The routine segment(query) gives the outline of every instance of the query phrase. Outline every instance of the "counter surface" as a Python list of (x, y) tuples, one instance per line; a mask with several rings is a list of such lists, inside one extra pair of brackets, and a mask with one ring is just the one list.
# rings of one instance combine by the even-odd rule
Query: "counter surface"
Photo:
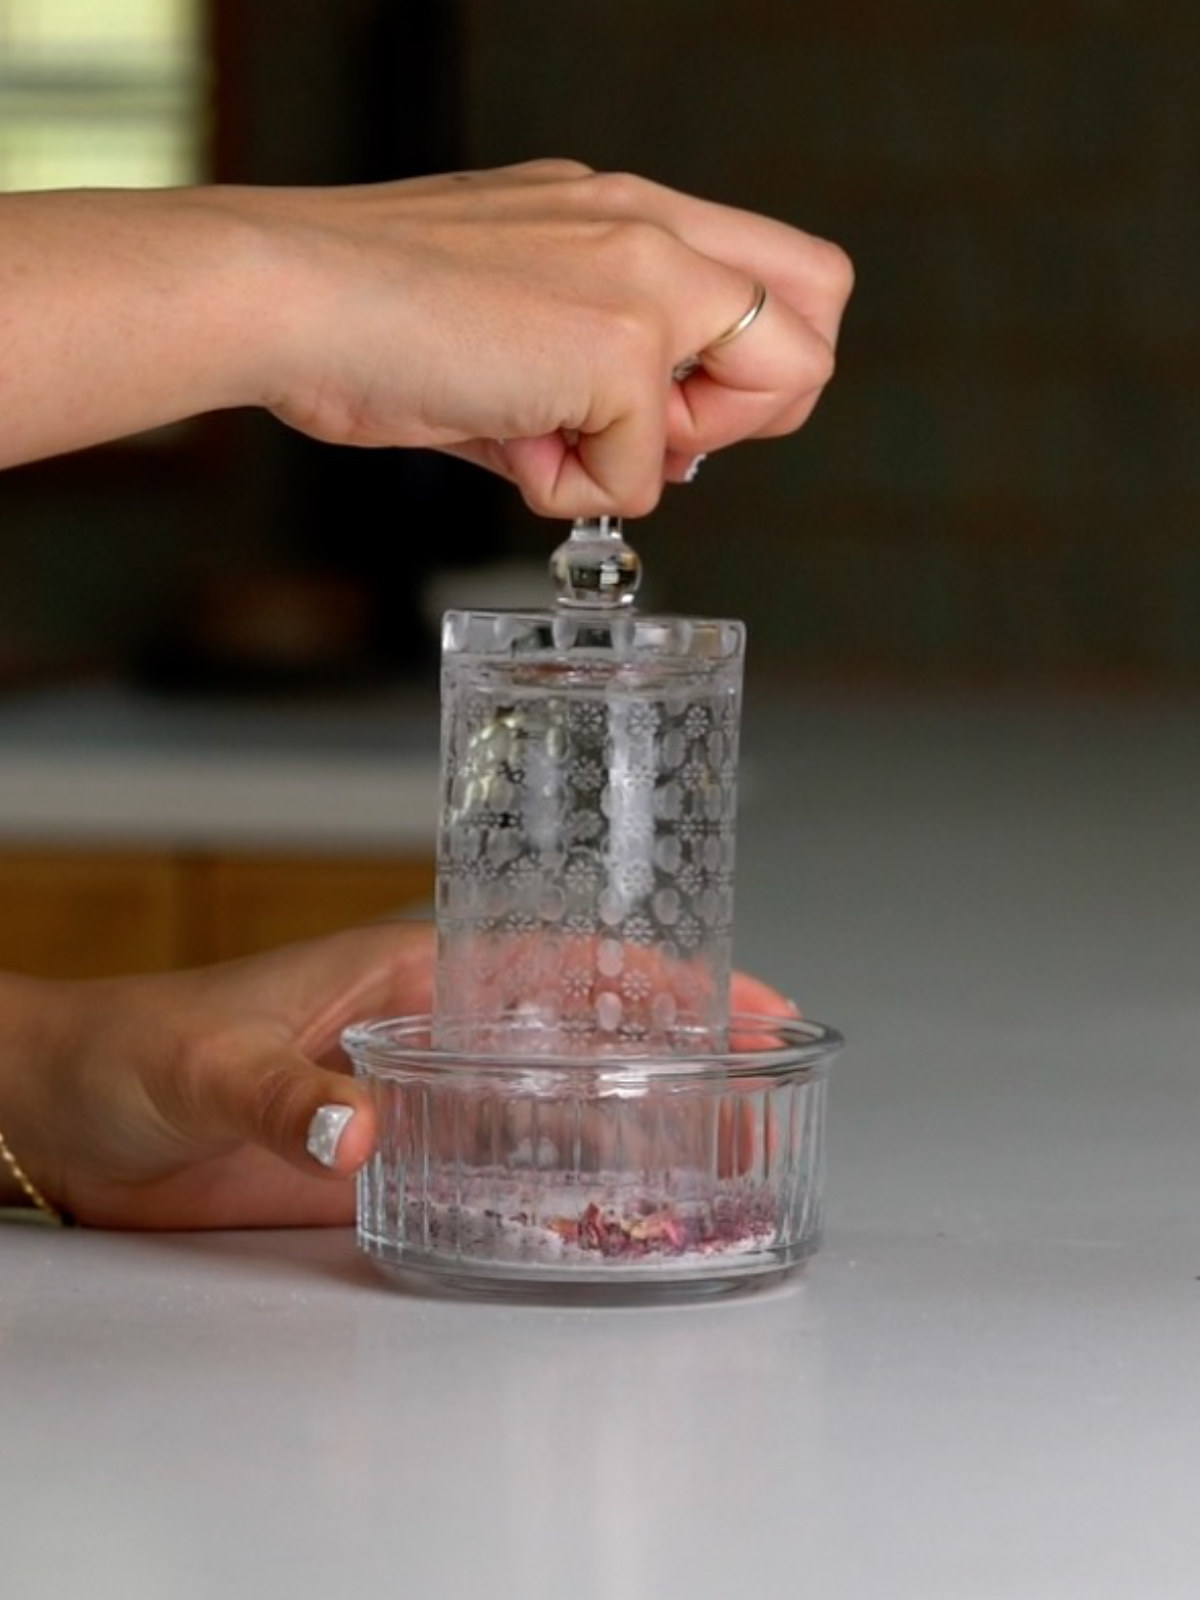
[(12, 1227), (0, 1235), (0, 1542), (4, 1590), (21, 1600), (428, 1595), (440, 1600), (519, 1595), (524, 1600), (792, 1600), (792, 1596), (1155, 1600), (1200, 1594), (1200, 1434), (1195, 1400), (1200, 1363), (1200, 705), (796, 700), (747, 711), (750, 787), (741, 816), (738, 956), (848, 1036), (831, 1082), (828, 1227), (824, 1250), (785, 1286), (690, 1307), (570, 1309), (415, 1298), (377, 1277), (345, 1231), (130, 1237)]

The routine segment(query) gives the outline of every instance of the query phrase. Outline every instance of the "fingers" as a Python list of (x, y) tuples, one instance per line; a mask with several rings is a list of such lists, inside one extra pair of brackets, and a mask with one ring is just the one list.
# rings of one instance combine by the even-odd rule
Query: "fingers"
[(794, 1002), (784, 997), (769, 984), (743, 972), (734, 972), (731, 989), (731, 1010), (736, 1013), (794, 1018), (801, 1014)]
[[(682, 276), (673, 284), (678, 314), (690, 313), (693, 337), (678, 357), (695, 370), (673, 394), (667, 430), (670, 450), (690, 458), (742, 438), (768, 438), (792, 431), (806, 420), (833, 374), (834, 353), (855, 276), (848, 256), (837, 245), (772, 218), (695, 198), (633, 176), (593, 175), (590, 188), (613, 215), (654, 218), (698, 257), (726, 268), (724, 279), (690, 283)], [(752, 312), (762, 289), (767, 291), (760, 315)]]
[[(623, 179), (632, 186), (630, 204), (652, 205), (693, 249), (741, 270), (749, 280), (762, 281), (773, 298), (788, 305), (832, 347), (836, 346), (845, 309), (854, 287), (854, 269), (848, 256), (837, 244), (781, 221), (751, 211), (693, 197), (641, 179)], [(711, 338), (736, 317), (736, 310), (727, 323), (713, 322)], [(633, 198), (641, 191), (647, 191), (644, 201)]]
[(372, 1153), (376, 1138), (376, 1119), (370, 1090), (347, 1075), (317, 1067), (297, 1051), (284, 1049), (247, 1058), (240, 1054), (227, 1061), (197, 1062), (197, 1093), (183, 1121), (188, 1138), (203, 1148), (214, 1150), (254, 1146), (270, 1152), (309, 1177), (325, 1174), (343, 1178), (356, 1172)]
[[(619, 359), (620, 377), (598, 373), (594, 406), (578, 429), (527, 439), (508, 439), (498, 451), (477, 442), (473, 458), (496, 468), (519, 488), (530, 508), (541, 514), (565, 518), (614, 512), (635, 518), (653, 511), (667, 483), (691, 481), (697, 459), (744, 439), (780, 437), (806, 422), (833, 374), (834, 358), (832, 342), (783, 297), (769, 297), (750, 327), (710, 349), (702, 343), (709, 329), (726, 330), (737, 320), (707, 309), (714, 303), (745, 308), (753, 284), (717, 264), (686, 261), (691, 272), (719, 285), (670, 323), (665, 318), (657, 342), (646, 351), (624, 352)], [(679, 380), (666, 372), (683, 350), (698, 351), (691, 371)]]
[(743, 439), (777, 437), (795, 430), (806, 421), (834, 373), (834, 346), (788, 304), (770, 298), (752, 325), (728, 342), (700, 352), (699, 365), (672, 389), (667, 433), (673, 450), (706, 453)]
[(517, 485), (530, 508), (541, 515), (564, 519), (607, 514), (619, 506), (622, 516), (641, 517), (652, 511), (660, 499), (665, 482), (666, 418), (663, 407), (641, 406), (634, 396), (618, 413), (592, 431), (578, 430), (572, 440), (560, 434), (507, 441), (505, 448), (507, 475)]
[(564, 518), (612, 513), (635, 517), (652, 512), (668, 482), (691, 482), (699, 459), (742, 440), (781, 437), (804, 425), (835, 371), (833, 343), (789, 302), (770, 298), (751, 327), (712, 350), (701, 348), (694, 369), (680, 380), (664, 382), (665, 357), (629, 385), (623, 404), (598, 418), (593, 416), (571, 437), (560, 431), (533, 439), (476, 442), (458, 452), (499, 473), (517, 486), (529, 507), (540, 514)]
[(167, 1171), (177, 1158), (210, 1159), (249, 1144), (267, 1150), (311, 1177), (324, 1172), (343, 1177), (357, 1170), (374, 1148), (376, 1121), (370, 1091), (348, 1074), (339, 1038), (346, 1023), (369, 1016), (428, 1010), (432, 999), (434, 936), (429, 924), (396, 922), (366, 926), (213, 967), (112, 986), (115, 1000), (132, 993), (138, 1015), (150, 1018), (164, 1048), (145, 1052), (144, 1091), (167, 1135), (133, 1141), (148, 1172)]
[[(514, 483), (532, 511), (559, 519), (606, 514), (641, 516), (654, 509), (667, 483), (686, 479), (697, 457), (745, 438), (769, 438), (794, 430), (806, 420), (827, 382), (852, 274), (840, 249), (784, 223), (692, 197), (628, 174), (596, 173), (581, 163), (554, 160), (329, 192), (278, 193), (271, 199), (272, 243), (284, 255), (288, 285), (285, 357), (265, 402), (285, 421), (332, 443), (437, 448), (474, 462)], [(743, 319), (760, 283), (768, 293), (762, 311), (733, 338), (714, 343)], [(702, 365), (681, 383), (671, 376), (680, 362), (702, 353)]]
[[(428, 1011), (432, 1003), (434, 943), (432, 926), (418, 923), (381, 923), (284, 949), (240, 964), (247, 1002), (261, 1012), (266, 994), (280, 1025), (275, 1030), (201, 1033), (185, 1068), (192, 1092), (181, 1113), (188, 1136), (210, 1144), (259, 1144), (310, 1175), (324, 1171), (339, 1177), (356, 1172), (375, 1147), (376, 1119), (369, 1089), (324, 1063), (343, 1060), (339, 1040), (346, 1023), (368, 1016)], [(222, 986), (225, 1005), (236, 1004), (238, 973), (218, 968), (202, 976)], [(283, 1034), (287, 1041), (277, 1044), (271, 1033)]]
[[(309, 1176), (322, 1171), (339, 1178), (353, 1174), (372, 1155), (377, 1133), (376, 1115), (369, 1090), (349, 1077), (316, 1066), (295, 1048), (268, 1051), (248, 1061), (238, 1054), (222, 1062), (218, 1046), (210, 1049), (208, 1059), (193, 1064), (202, 1087), (197, 1096), (204, 1109), (193, 1121), (192, 1134), (212, 1143), (250, 1143), (266, 1148)], [(735, 1095), (719, 1120), (719, 1168), (724, 1172), (747, 1170), (761, 1151), (761, 1137), (751, 1108)], [(733, 1011), (787, 1017), (798, 1015), (797, 1008), (770, 985), (745, 973), (736, 973), (730, 989)]]
[[(246, 1015), (262, 1026), (267, 1021), (302, 1054), (315, 1061), (342, 1060), (337, 1044), (344, 1024), (365, 1016), (428, 1011), (432, 1000), (435, 936), (432, 923), (414, 920), (384, 920), (183, 974), (171, 974), (153, 981), (165, 991), (175, 1012), (199, 1019)], [(202, 1039), (206, 1030), (198, 1019), (195, 1030)]]

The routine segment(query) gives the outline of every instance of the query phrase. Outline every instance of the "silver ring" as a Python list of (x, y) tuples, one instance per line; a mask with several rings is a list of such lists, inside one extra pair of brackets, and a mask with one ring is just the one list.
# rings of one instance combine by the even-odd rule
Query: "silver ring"
[(730, 342), (748, 329), (764, 308), (767, 298), (767, 288), (759, 281), (754, 287), (755, 292), (752, 304), (739, 319), (705, 347), (703, 353), (708, 353)]
[(748, 329), (763, 310), (768, 297), (766, 286), (760, 282), (754, 284), (754, 297), (750, 306), (734, 323), (706, 345), (701, 352), (684, 358), (672, 371), (674, 381), (681, 381), (702, 365), (704, 356), (730, 343)]

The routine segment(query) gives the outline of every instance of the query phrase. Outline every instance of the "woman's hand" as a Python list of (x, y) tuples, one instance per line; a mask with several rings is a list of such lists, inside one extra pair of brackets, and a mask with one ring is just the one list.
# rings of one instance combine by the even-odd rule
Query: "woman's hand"
[[(291, 337), (281, 342), (280, 393), (263, 397), (281, 418), (320, 438), (357, 444), (434, 446), (471, 459), (513, 480), (532, 509), (553, 517), (647, 513), (667, 483), (684, 479), (696, 458), (739, 440), (785, 434), (804, 423), (831, 375), (839, 326), (852, 283), (850, 263), (838, 247), (772, 219), (689, 196), (633, 175), (596, 173), (571, 161), (542, 161), (501, 169), (350, 189), (274, 193), (260, 220), (274, 225), (277, 254), (290, 262), (285, 300)], [(768, 292), (763, 310), (743, 334), (705, 353), (753, 305), (760, 283)], [(699, 353), (703, 363), (685, 381), (673, 381), (674, 368)]]
[[(153, 191), (84, 191), (0, 195), (0, 315), (6, 357), (0, 367), (0, 464), (56, 454), (212, 410), (257, 406), (318, 439), (351, 445), (432, 447), (465, 457), (512, 480), (533, 510), (554, 517), (646, 513), (700, 456), (739, 440), (785, 434), (804, 423), (831, 374), (839, 326), (851, 288), (851, 267), (840, 248), (774, 219), (692, 197), (630, 174), (599, 174), (571, 161), (542, 161), (491, 171), (329, 189), (216, 186)], [(714, 345), (755, 304), (759, 284), (768, 291), (761, 313), (736, 338)], [(681, 381), (674, 370), (699, 353), (702, 365)]]
[[(374, 1120), (367, 1091), (348, 1076), (339, 1032), (353, 1018), (428, 1010), (431, 1001), (434, 937), (426, 924), (398, 922), (371, 925), (224, 964), (164, 974), (80, 983), (6, 978), (6, 1028), (17, 1036), (7, 1056), (26, 1068), (0, 1080), (0, 1126), (30, 1176), (57, 1205), (80, 1222), (112, 1227), (201, 1228), (345, 1222), (353, 1216), (353, 1187), (347, 1178), (374, 1148)], [(305, 1146), (313, 1114), (327, 1103), (354, 1108), (330, 1173), (308, 1154)]]
[[(2, 981), (6, 1047), (0, 1060), (0, 1127), (29, 1175), (58, 1206), (82, 1223), (109, 1227), (158, 1229), (343, 1224), (354, 1219), (353, 1174), (375, 1149), (376, 1123), (369, 1090), (348, 1075), (339, 1035), (349, 1021), (430, 1010), (435, 940), (428, 924), (392, 922), (362, 927), (230, 963), (168, 974), (74, 983), (7, 977)], [(328, 1169), (307, 1150), (313, 1116), (329, 1105), (352, 1110)], [(732, 995), (735, 1010), (785, 1015), (795, 1010), (767, 985), (739, 974)]]

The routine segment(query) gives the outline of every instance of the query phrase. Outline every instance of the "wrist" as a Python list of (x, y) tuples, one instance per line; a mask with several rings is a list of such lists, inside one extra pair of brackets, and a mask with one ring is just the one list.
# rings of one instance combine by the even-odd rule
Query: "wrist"
[(177, 190), (181, 250), (188, 262), (183, 298), (191, 330), (186, 347), (201, 360), (195, 372), (198, 404), (187, 408), (189, 413), (268, 406), (279, 385), (295, 298), (284, 251), (279, 244), (278, 212), (286, 210), (287, 191), (230, 185)]
[(214, 185), (148, 193), (146, 200), (150, 211), (142, 227), (156, 247), (156, 265), (161, 264), (161, 295), (151, 296), (147, 315), (161, 314), (163, 326), (149, 331), (151, 347), (162, 351), (169, 381), (178, 385), (174, 420), (217, 411), (262, 405), (262, 370), (278, 337), (284, 296), (267, 231), (245, 198), (257, 191)]
[(62, 1181), (54, 1151), (52, 1133), (55, 1123), (52, 1086), (52, 1053), (46, 1027), (54, 1012), (53, 985), (42, 980), (0, 973), (0, 1208), (38, 1211), (57, 1221), (64, 1220), (61, 1205)]

